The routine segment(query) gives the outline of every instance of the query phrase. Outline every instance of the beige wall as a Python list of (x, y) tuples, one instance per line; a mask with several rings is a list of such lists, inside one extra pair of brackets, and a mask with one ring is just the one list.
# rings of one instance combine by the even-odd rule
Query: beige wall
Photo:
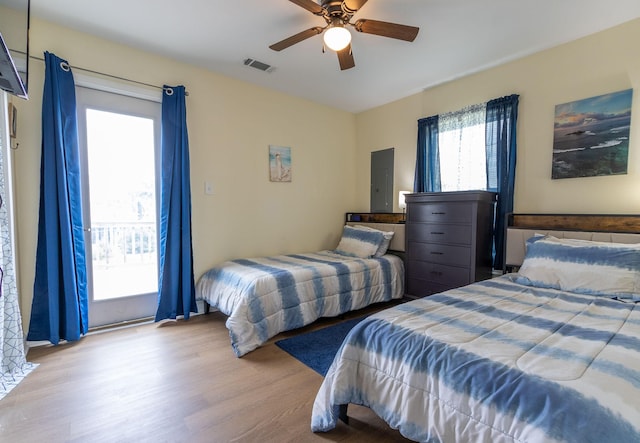
[[(308, 251), (335, 247), (339, 239), (345, 212), (351, 210), (355, 202), (355, 116), (351, 114), (238, 81), (197, 68), (72, 31), (34, 19), (31, 28), (31, 54), (40, 57), (47, 50), (77, 66), (153, 84), (184, 84), (189, 92), (187, 109), (190, 144), (194, 256), (196, 279), (211, 265), (227, 259), (245, 256)], [(19, 291), (25, 332), (28, 327), (31, 306), (38, 216), (41, 124), (40, 120), (44, 67), (43, 61), (32, 60), (30, 68), (29, 100), (12, 99), (19, 110), (19, 149), (13, 152), (15, 165), (18, 238)], [(292, 147), (293, 183), (271, 183), (268, 176), (268, 144)], [(214, 195), (204, 195), (204, 181), (213, 183)]]
[[(518, 152), (514, 208), (516, 212), (551, 213), (622, 213), (635, 214), (640, 212), (640, 48), (640, 20), (637, 19), (612, 29), (426, 90), (419, 94), (359, 114), (356, 119), (358, 139), (358, 205), (361, 210), (368, 206), (369, 171), (365, 166), (371, 153), (382, 146), (395, 148), (395, 190), (412, 189), (417, 135), (417, 122), (419, 118), (459, 109), (468, 105), (511, 94), (520, 94), (518, 129)], [(630, 88), (634, 88), (628, 171), (626, 175), (556, 180), (550, 179), (555, 105)]]

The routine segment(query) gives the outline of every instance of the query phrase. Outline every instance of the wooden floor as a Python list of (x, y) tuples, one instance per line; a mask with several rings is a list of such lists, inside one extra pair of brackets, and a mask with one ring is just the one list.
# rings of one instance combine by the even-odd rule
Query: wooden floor
[[(27, 360), (40, 365), (0, 402), (0, 441), (5, 442), (266, 442), (407, 442), (367, 408), (349, 405), (350, 426), (341, 422), (333, 432), (316, 435), (309, 430), (312, 405), (322, 377), (277, 347), (274, 342), (279, 339), (335, 323), (338, 319), (321, 319), (315, 324), (292, 333), (281, 334), (262, 347), (238, 359), (232, 353), (224, 316), (218, 313), (193, 317), (189, 320), (160, 324), (147, 324), (86, 336), (77, 343), (33, 348), (29, 351)], [(377, 310), (380, 306), (346, 315), (347, 319)]]

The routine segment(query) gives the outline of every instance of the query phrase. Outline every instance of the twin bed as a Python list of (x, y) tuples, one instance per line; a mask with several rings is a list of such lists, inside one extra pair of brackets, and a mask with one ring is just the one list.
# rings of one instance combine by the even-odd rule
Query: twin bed
[[(623, 442), (640, 441), (640, 306), (640, 234), (563, 231), (556, 217), (550, 226), (533, 227), (529, 216), (524, 226), (509, 228), (507, 261), (517, 272), (406, 303), (373, 315), (359, 323), (345, 339), (315, 399), (312, 416), (312, 431), (330, 431), (340, 418), (347, 421), (347, 404), (352, 403), (367, 406), (408, 439), (431, 442), (519, 442)], [(640, 232), (640, 221), (635, 217), (618, 217), (615, 230)], [(609, 218), (571, 217), (570, 228), (574, 222), (601, 230)]]
[(302, 254), (295, 254), (228, 261), (207, 271), (199, 280), (196, 289), (198, 298), (227, 315), (226, 326), (229, 332), (234, 353), (240, 357), (262, 345), (270, 338), (280, 333), (307, 325), (321, 317), (332, 317), (376, 303), (402, 298), (404, 293), (404, 269), (402, 259), (396, 255), (386, 252), (398, 249), (404, 250), (404, 239), (402, 235), (394, 235), (396, 227), (391, 224), (360, 225), (356, 226), (345, 226), (341, 239), (336, 249)]

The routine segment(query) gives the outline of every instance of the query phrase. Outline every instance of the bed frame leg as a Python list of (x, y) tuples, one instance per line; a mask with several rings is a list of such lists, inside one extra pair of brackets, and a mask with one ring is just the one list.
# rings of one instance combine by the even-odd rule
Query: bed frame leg
[(343, 405), (339, 405), (339, 419), (345, 423), (345, 424), (349, 424), (349, 419), (347, 413), (348, 404), (341, 404)]
[(203, 304), (204, 314), (209, 314), (210, 310), (210, 304), (205, 300), (203, 300)]

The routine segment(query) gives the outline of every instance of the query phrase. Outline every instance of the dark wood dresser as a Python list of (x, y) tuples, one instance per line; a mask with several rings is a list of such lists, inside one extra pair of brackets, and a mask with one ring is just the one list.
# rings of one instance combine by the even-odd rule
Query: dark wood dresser
[(407, 210), (406, 229), (406, 271), (407, 295), (421, 297), (461, 286), (492, 277), (492, 237), (494, 210), (496, 193), (484, 191), (461, 191), (459, 192), (419, 193), (406, 195)]

